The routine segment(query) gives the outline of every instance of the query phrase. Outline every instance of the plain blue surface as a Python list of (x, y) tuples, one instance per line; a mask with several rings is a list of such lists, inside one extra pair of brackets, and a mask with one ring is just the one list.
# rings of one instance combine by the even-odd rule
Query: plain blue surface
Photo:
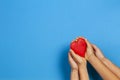
[[(120, 10), (120, 0), (0, 0), (0, 80), (56, 80), (69, 80), (70, 71), (70, 67), (68, 63), (67, 57), (67, 53), (69, 48), (69, 44), (72, 40), (78, 36), (84, 36), (88, 39), (93, 43), (97, 45), (101, 48), (104, 53), (104, 55), (108, 58), (115, 64), (120, 67)], [(90, 70), (89, 72), (91, 80), (96, 80), (96, 78), (100, 78), (96, 75), (96, 72), (89, 66)]]

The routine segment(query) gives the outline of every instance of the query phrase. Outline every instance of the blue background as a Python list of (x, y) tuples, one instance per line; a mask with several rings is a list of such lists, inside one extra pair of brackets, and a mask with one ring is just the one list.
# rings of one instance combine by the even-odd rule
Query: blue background
[[(104, 53), (104, 55), (108, 58), (115, 64), (120, 67), (120, 36), (120, 0), (0, 0), (0, 80), (56, 80), (69, 80), (70, 71), (70, 67), (68, 63), (67, 54), (71, 40), (72, 40), (78, 36), (85, 36), (88, 40), (100, 47)], [(96, 73), (91, 67), (92, 66), (88, 66), (88, 68), (91, 80), (93, 79), (100, 78)]]

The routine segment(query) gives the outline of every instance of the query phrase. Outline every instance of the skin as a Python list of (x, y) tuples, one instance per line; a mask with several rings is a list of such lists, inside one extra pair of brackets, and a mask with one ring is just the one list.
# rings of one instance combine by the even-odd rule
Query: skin
[[(110, 68), (111, 66), (107, 64), (107, 65), (110, 66), (109, 68), (106, 66), (106, 63), (104, 64), (104, 62), (101, 61), (103, 58), (102, 58), (103, 56), (99, 54), (100, 55), (100, 58), (97, 57), (96, 55), (98, 55), (97, 53), (95, 53), (94, 48), (96, 49), (94, 45), (94, 48), (93, 47), (88, 40), (85, 39), (87, 44), (87, 51), (86, 51), (86, 56), (85, 57), (88, 61), (96, 70), (104, 80), (119, 80), (118, 76), (115, 75), (115, 73), (114, 74), (112, 70), (110, 70), (111, 68)], [(115, 68), (113, 70), (116, 70)], [(100, 59), (101, 58), (101, 60)], [(116, 74), (118, 74), (116, 73)], [(95, 54), (96, 54), (96, 55)]]
[(69, 55), (69, 62), (71, 66), (71, 80), (89, 80), (88, 75), (87, 69), (86, 66), (86, 60), (83, 58), (75, 54), (74, 51), (70, 50), (68, 57)]
[(69, 60), (69, 61), (71, 68), (71, 80), (79, 80), (78, 71), (78, 65), (77, 64), (73, 59), (70, 53), (68, 54)]
[(108, 59), (105, 57), (104, 56), (101, 50), (96, 46), (92, 44), (92, 46), (94, 50), (94, 52), (97, 58), (109, 69), (118, 77), (120, 78), (120, 69), (115, 65)]
[(104, 57), (103, 53), (102, 53), (98, 47), (92, 44), (86, 39), (84, 38), (87, 44), (87, 49), (85, 54), (85, 58), (83, 58), (78, 55), (73, 52), (75, 51), (70, 50), (69, 55), (69, 60), (71, 67), (71, 80), (89, 80), (88, 74), (86, 66), (86, 61), (87, 61), (93, 66), (103, 79), (104, 80), (120, 80), (120, 69), (111, 62), (111, 61)]

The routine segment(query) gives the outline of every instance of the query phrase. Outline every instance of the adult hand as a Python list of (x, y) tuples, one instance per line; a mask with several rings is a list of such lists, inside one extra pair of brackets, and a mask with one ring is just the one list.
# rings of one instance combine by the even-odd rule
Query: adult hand
[[(117, 76), (113, 73), (111, 68), (106, 66), (106, 64), (107, 60), (106, 62), (102, 62), (104, 61), (104, 56), (102, 55), (100, 50), (98, 50), (98, 48), (90, 43), (89, 41), (85, 39), (87, 44), (87, 46), (86, 57), (88, 61), (96, 70), (104, 80), (120, 80), (118, 77), (119, 76)], [(107, 64), (109, 67), (110, 65)]]
[(92, 46), (94, 50), (94, 52), (97, 58), (108, 68), (118, 77), (120, 78), (120, 69), (115, 65), (108, 59), (105, 57), (104, 56), (102, 52), (96, 45), (92, 44)]

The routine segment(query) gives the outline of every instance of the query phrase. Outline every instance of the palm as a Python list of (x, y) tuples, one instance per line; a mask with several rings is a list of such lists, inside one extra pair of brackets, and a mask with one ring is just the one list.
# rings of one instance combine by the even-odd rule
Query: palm
[(73, 59), (71, 55), (69, 53), (69, 62), (72, 69), (78, 69), (78, 65), (77, 64)]

